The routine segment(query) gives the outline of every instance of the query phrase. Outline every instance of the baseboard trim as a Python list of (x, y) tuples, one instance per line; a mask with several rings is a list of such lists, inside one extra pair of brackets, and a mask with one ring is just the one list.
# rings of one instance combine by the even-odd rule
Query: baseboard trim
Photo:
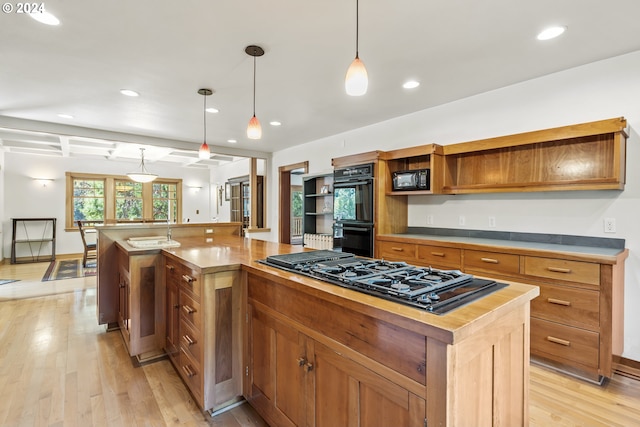
[(640, 381), (640, 362), (629, 359), (619, 356), (613, 355), (613, 366), (615, 373), (630, 378)]

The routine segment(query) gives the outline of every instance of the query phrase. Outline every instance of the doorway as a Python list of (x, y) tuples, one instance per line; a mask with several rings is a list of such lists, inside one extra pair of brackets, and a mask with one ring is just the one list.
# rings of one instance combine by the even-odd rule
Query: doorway
[[(289, 244), (302, 244), (302, 175), (308, 173), (308, 161), (298, 163), (279, 167), (279, 227), (279, 242)], [(300, 203), (298, 206), (298, 199)]]

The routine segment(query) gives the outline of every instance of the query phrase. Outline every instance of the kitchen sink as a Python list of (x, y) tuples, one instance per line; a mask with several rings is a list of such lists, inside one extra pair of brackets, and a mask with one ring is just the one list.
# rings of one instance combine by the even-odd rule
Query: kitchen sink
[(135, 248), (144, 249), (157, 249), (173, 247), (177, 247), (181, 246), (180, 242), (174, 240), (170, 240), (163, 236), (152, 236), (148, 237), (141, 237), (131, 238), (126, 241), (131, 246)]

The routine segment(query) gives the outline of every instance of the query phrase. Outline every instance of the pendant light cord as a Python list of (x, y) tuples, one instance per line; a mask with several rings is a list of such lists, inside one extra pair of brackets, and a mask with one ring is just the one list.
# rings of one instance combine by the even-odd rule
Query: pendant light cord
[(356, 58), (359, 58), (359, 2), (360, 1), (356, 0)]
[(207, 97), (205, 93), (203, 96), (204, 100), (203, 119), (204, 127), (204, 131), (203, 142), (207, 143), (206, 142), (206, 99)]
[(253, 59), (254, 64), (253, 65), (253, 116), (255, 116), (255, 108), (256, 88), (256, 56), (254, 56)]

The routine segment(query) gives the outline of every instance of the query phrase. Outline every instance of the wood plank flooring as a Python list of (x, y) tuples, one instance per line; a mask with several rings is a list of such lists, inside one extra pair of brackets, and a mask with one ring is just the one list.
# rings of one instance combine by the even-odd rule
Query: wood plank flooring
[[(245, 404), (213, 417), (199, 410), (167, 359), (139, 367), (129, 358), (119, 332), (105, 332), (104, 326), (97, 325), (95, 278), (66, 280), (77, 284), (55, 284), (39, 281), (42, 275), (38, 264), (16, 266), (0, 265), (0, 278), (20, 277), (22, 281), (0, 286), (0, 426), (79, 426), (206, 426), (229, 427), (267, 426), (249, 405)], [(602, 387), (531, 365), (530, 426), (640, 426), (640, 382), (616, 375)]]

